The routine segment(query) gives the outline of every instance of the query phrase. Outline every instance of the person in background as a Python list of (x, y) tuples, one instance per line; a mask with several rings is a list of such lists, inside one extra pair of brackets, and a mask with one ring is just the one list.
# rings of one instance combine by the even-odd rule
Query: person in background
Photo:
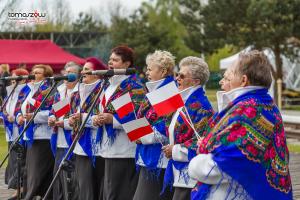
[(26, 63), (20, 63), (17, 68), (20, 69), (26, 69), (27, 71), (27, 67)]
[[(150, 199), (148, 200), (171, 199), (171, 195), (168, 191), (165, 194), (159, 195), (162, 190), (164, 173), (168, 160), (164, 155), (161, 149), (162, 147), (162, 143), (168, 143), (168, 139), (166, 131), (166, 117), (157, 117), (157, 115), (146, 96), (145, 98), (141, 103), (137, 116), (138, 118), (145, 117), (151, 124), (155, 132), (143, 137), (137, 141), (136, 158), (136, 164), (139, 170), (139, 178), (136, 192), (133, 199), (137, 200), (141, 199), (145, 200)], [(146, 59), (147, 69), (146, 74), (149, 82), (146, 82), (147, 91), (151, 92), (175, 80), (173, 76), (175, 63), (175, 58), (171, 53), (166, 51), (157, 50), (153, 53), (148, 55)]]
[[(16, 123), (16, 117), (21, 108), (22, 103), (26, 98), (30, 91), (30, 89), (27, 85), (25, 79), (20, 81), (12, 81), (12, 85), (6, 87), (7, 92), (6, 103), (7, 104), (3, 105), (3, 110), (2, 115), (6, 132), (6, 140), (8, 143), (8, 149), (10, 149), (12, 144), (19, 136), (23, 128)], [(20, 161), (17, 160), (17, 153), (14, 149), (10, 152), (8, 162), (5, 173), (5, 182), (8, 186), (8, 189), (13, 189), (18, 190), (18, 177), (22, 185), (24, 182), (23, 177), (25, 162), (24, 148), (20, 150), (23, 151), (23, 155), (21, 156), (22, 160)], [(28, 71), (24, 69), (17, 69), (12, 71), (12, 76), (22, 76), (29, 75)], [(17, 190), (16, 192), (9, 200), (17, 199)], [(19, 178), (18, 176), (18, 164), (20, 165), (21, 169)], [(23, 192), (21, 187), (19, 193)], [(21, 141), (18, 143), (22, 143)]]
[[(2, 105), (3, 100), (6, 96), (7, 95), (6, 88), (6, 87), (10, 85), (10, 81), (4, 80), (0, 80), (0, 104)], [(10, 76), (9, 69), (10, 71), (10, 67), (9, 64), (1, 64), (0, 67), (0, 78), (6, 77)]]
[(241, 53), (233, 65), (226, 70), (224, 77), (220, 82), (223, 91), (217, 93), (218, 106), (219, 110), (210, 121), (205, 137), (199, 140), (198, 155), (192, 159), (189, 165), (189, 175), (193, 178), (200, 182), (192, 192), (192, 199), (196, 200), (201, 199), (216, 199), (220, 200), (224, 199), (250, 199), (261, 200), (265, 199), (284, 200), (290, 200), (293, 198), (291, 181), (288, 164), (289, 160), (289, 154), (281, 115), (271, 96), (267, 93), (272, 81), (271, 72), (272, 67), (267, 57), (261, 51), (253, 50), (246, 53)]
[[(69, 111), (64, 115), (57, 118), (53, 109), (52, 108), (48, 121), (48, 125), (53, 128), (53, 132), (51, 138), (51, 145), (52, 151), (55, 157), (55, 161), (53, 173), (54, 175), (57, 171), (61, 161), (65, 155), (68, 149), (72, 142), (72, 127), (69, 126), (68, 120), (70, 113)], [(61, 171), (58, 178), (55, 183), (53, 187), (53, 199), (59, 200), (70, 199), (76, 199), (76, 191), (74, 187), (75, 184), (74, 173), (71, 173), (75, 170), (65, 170)], [(70, 100), (73, 93), (78, 93), (79, 84), (77, 80), (69, 83), (66, 79), (63, 84), (57, 87), (57, 91), (54, 98), (54, 104), (63, 101), (67, 98), (68, 104), (73, 103)], [(81, 70), (81, 66), (74, 62), (69, 62), (64, 66), (65, 71), (66, 71), (64, 75), (71, 74), (71, 73), (79, 77)], [(74, 159), (71, 158), (68, 163), (71, 165), (75, 165), (73, 163)]]
[(191, 158), (196, 155), (196, 138), (204, 135), (208, 120), (212, 116), (214, 112), (206, 96), (203, 88), (209, 77), (209, 71), (207, 63), (201, 58), (189, 56), (189, 57), (184, 58), (180, 61), (179, 66), (180, 70), (176, 78), (178, 83), (178, 87), (184, 103), (184, 107), (180, 108), (172, 116), (168, 128), (169, 144), (164, 146), (163, 150), (167, 158), (170, 158), (165, 175), (165, 184), (173, 184), (174, 190), (173, 200), (183, 200), (190, 199), (191, 190), (197, 182), (188, 176), (188, 165)]
[[(24, 135), (24, 139), (26, 142), (27, 148), (26, 157), (27, 191), (24, 199), (31, 200), (36, 196), (43, 196), (45, 193), (52, 179), (54, 160), (51, 150), (50, 144), (50, 140), (52, 132), (48, 124), (48, 118), (53, 102), (53, 96), (50, 96), (37, 114)], [(31, 73), (35, 76), (35, 80), (27, 84), (31, 90), (28, 96), (22, 104), (21, 109), (17, 116), (17, 123), (20, 125), (27, 124), (32, 117), (34, 112), (50, 90), (51, 84), (52, 83), (45, 78), (53, 76), (53, 69), (48, 65), (39, 64), (34, 66)]]

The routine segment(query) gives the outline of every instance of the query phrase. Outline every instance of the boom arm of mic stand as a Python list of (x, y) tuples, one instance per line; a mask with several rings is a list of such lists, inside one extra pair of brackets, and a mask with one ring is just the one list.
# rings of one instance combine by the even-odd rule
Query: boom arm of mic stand
[(91, 114), (103, 90), (105, 86), (108, 82), (108, 78), (104, 78), (104, 83), (101, 88), (97, 94), (95, 99), (91, 106), (89, 111), (85, 119), (81, 125), (79, 130), (77, 134), (67, 152), (63, 158), (54, 177), (53, 178), (51, 183), (48, 188), (46, 193), (43, 198), (43, 200), (46, 200), (51, 191), (52, 187), (53, 187), (54, 183), (58, 177), (59, 174), (62, 169), (65, 162), (74, 149), (76, 144), (82, 135), (84, 129), (89, 117)]
[(59, 82), (54, 82), (54, 83), (51, 87), (50, 91), (47, 93), (45, 97), (42, 101), (40, 105), (35, 111), (29, 121), (26, 125), (21, 133), (13, 142), (6, 156), (3, 160), (0, 165), (0, 169), (1, 168), (10, 154), (10, 153), (13, 148), (13, 146), (17, 144), (23, 136), (25, 132), (26, 132), (29, 127), (29, 125), (33, 122), (34, 118), (40, 110), (43, 105), (54, 89), (55, 89)]

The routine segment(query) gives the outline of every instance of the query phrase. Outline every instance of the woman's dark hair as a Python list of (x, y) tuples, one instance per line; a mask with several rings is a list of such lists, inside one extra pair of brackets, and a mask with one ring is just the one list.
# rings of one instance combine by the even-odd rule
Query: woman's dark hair
[(134, 59), (134, 53), (133, 49), (130, 48), (130, 47), (123, 45), (119, 46), (118, 46), (112, 49), (111, 53), (115, 53), (116, 55), (120, 56), (123, 62), (128, 62), (126, 61), (130, 62), (130, 66), (128, 67), (133, 67)]

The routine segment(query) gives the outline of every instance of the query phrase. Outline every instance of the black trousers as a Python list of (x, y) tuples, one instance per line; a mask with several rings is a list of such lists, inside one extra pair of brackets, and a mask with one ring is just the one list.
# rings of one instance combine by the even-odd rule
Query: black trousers
[[(53, 172), (54, 160), (50, 145), (50, 140), (34, 140), (33, 145), (27, 148), (26, 161), (27, 183), (27, 190), (26, 195), (24, 199), (27, 200), (32, 200), (36, 196), (44, 196), (48, 188), (53, 177)], [(52, 196), (50, 195), (49, 199), (52, 199)]]
[[(17, 189), (18, 176), (17, 171), (18, 166), (17, 159), (17, 152), (16, 152), (13, 150), (9, 153), (8, 162), (5, 172), (5, 184), (7, 184), (9, 189)], [(23, 153), (21, 162), (20, 163), (22, 169), (21, 170), (20, 178), (22, 183), (23, 176), (23, 174), (22, 176), (24, 170), (25, 160), (24, 153)], [(12, 142), (9, 142), (8, 145), (8, 150), (10, 149)]]
[[(68, 160), (69, 165), (67, 169), (62, 169), (60, 172), (58, 177), (53, 186), (53, 199), (58, 200), (74, 200), (78, 199), (78, 192), (77, 183), (75, 177), (75, 161), (74, 156)], [(69, 148), (57, 148), (56, 151), (54, 168), (53, 175), (57, 172), (58, 169), (62, 159), (63, 159), (68, 149)]]
[(173, 195), (169, 190), (169, 188), (168, 187), (164, 193), (165, 194), (160, 195), (161, 192), (163, 187), (163, 184), (165, 169), (161, 169), (161, 171), (159, 177), (156, 177), (156, 175), (147, 170), (145, 167), (141, 167), (140, 170), (138, 183), (137, 187), (133, 200), (171, 200)]
[(191, 188), (186, 188), (176, 187), (172, 187), (176, 190), (174, 192), (173, 199), (171, 200), (184, 200), (191, 199)]
[(132, 200), (136, 189), (138, 178), (138, 174), (136, 173), (135, 166), (135, 160), (132, 158), (105, 158), (105, 164), (104, 187), (104, 192), (103, 190), (104, 196), (103, 200)]
[(94, 166), (90, 158), (86, 156), (76, 155), (75, 162), (75, 169), (76, 177), (78, 184), (78, 199), (81, 200), (102, 200), (103, 196), (103, 187), (104, 167), (104, 159), (98, 155), (95, 159)]

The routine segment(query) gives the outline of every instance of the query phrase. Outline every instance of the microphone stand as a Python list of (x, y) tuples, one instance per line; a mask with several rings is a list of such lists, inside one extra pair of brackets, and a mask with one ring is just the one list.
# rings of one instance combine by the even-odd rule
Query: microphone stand
[(19, 145), (22, 146), (19, 143), (20, 139), (22, 138), (24, 134), (27, 130), (33, 121), (35, 117), (40, 110), (43, 105), (44, 105), (46, 100), (50, 95), (52, 92), (57, 86), (59, 82), (54, 82), (54, 84), (52, 84), (50, 91), (47, 93), (45, 97), (42, 101), (40, 105), (34, 112), (32, 116), (28, 122), (25, 126), (23, 130), (19, 135), (14, 141), (11, 145), (7, 154), (3, 160), (0, 165), (0, 169), (1, 168), (7, 159), (10, 154), (11, 151), (15, 145)]
[(8, 101), (8, 100), (12, 95), (15, 90), (19, 84), (19, 83), (17, 80), (16, 83), (14, 87), (10, 93), (6, 99), (5, 97), (5, 100), (2, 105), (1, 108), (1, 112), (2, 112)]
[(87, 116), (81, 125), (77, 134), (69, 148), (66, 154), (62, 160), (56, 173), (44, 196), (42, 200), (46, 200), (46, 199), (50, 193), (51, 190), (60, 172), (60, 171), (65, 167), (63, 166), (68, 164), (66, 161), (70, 155), (73, 151), (76, 145), (83, 133), (84, 129), (89, 117), (91, 114), (93, 110), (93, 109), (97, 103), (97, 101), (99, 98), (103, 90), (108, 83), (108, 77), (104, 77), (104, 82), (102, 86), (97, 94), (95, 99), (92, 104), (88, 113), (87, 112)]

